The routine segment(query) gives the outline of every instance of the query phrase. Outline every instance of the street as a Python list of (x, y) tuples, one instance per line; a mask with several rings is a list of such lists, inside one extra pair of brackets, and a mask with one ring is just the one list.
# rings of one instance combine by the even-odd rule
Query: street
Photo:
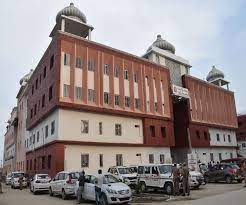
[[(152, 204), (169, 204), (174, 205), (185, 204), (189, 205), (190, 204), (198, 205), (209, 204), (215, 204), (219, 205), (221, 204), (226, 205), (230, 205), (234, 203), (236, 205), (245, 205), (245, 199), (246, 189), (242, 188), (242, 184), (231, 184), (231, 185), (220, 183), (222, 184), (209, 184), (205, 186), (198, 190), (192, 190), (191, 197), (176, 197), (178, 198), (170, 197), (169, 201), (161, 202), (152, 202)], [(21, 191), (17, 189), (12, 189), (8, 186), (3, 185), (3, 189), (4, 193), (0, 195), (0, 205), (32, 204), (39, 205), (43, 204), (48, 205), (71, 205), (76, 204), (76, 200), (70, 199), (63, 201), (59, 196), (53, 197), (48, 196), (50, 195), (44, 194), (34, 195), (30, 193), (28, 189), (25, 189)], [(86, 202), (85, 204), (95, 204), (92, 202)]]

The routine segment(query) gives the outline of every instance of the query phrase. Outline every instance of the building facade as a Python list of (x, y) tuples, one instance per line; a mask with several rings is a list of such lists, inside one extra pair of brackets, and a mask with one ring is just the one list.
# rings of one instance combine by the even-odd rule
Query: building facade
[(238, 122), (238, 128), (236, 132), (237, 139), (238, 145), (238, 155), (244, 157), (246, 157), (246, 114), (241, 114), (240, 116), (239, 114), (237, 118)]

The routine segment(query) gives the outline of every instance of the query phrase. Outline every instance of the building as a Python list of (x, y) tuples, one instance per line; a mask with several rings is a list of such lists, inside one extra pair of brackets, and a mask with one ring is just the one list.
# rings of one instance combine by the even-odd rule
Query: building
[(246, 157), (246, 114), (241, 114), (240, 116), (239, 114), (237, 118), (238, 122), (238, 128), (236, 132), (237, 139), (238, 145), (238, 152), (239, 156)]
[(6, 132), (4, 136), (5, 136), (4, 145), (4, 149), (3, 168), (3, 173), (6, 174), (8, 173), (16, 170), (16, 146), (17, 130), (18, 126), (17, 111), (17, 107), (14, 107), (12, 110), (10, 118), (7, 122)]
[(174, 145), (173, 113), (169, 70), (164, 66), (153, 63), (145, 59), (91, 41), (90, 36), (93, 27), (87, 24), (87, 20), (84, 14), (72, 4), (57, 13), (56, 24), (50, 35), (53, 39), (29, 80), (27, 94), (28, 99), (27, 110), (27, 128), (30, 135), (25, 137), (26, 152), (26, 170), (30, 174), (37, 172), (46, 172), (53, 176), (60, 170), (79, 170), (83, 169), (88, 172), (94, 173), (100, 168), (107, 172), (108, 167), (114, 165), (133, 165), (143, 163), (171, 163), (170, 147)]

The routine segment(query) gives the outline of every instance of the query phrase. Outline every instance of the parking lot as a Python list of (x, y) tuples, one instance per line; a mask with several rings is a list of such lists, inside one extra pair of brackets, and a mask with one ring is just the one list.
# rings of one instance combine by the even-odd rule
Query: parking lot
[[(17, 189), (12, 189), (8, 186), (3, 185), (3, 189), (4, 193), (0, 195), (0, 204), (3, 205), (29, 204), (42, 205), (44, 204), (49, 205), (69, 205), (76, 204), (76, 200), (72, 198), (64, 201), (59, 197), (51, 197), (47, 194), (42, 194), (34, 195), (29, 192), (29, 189), (25, 189), (21, 191)], [(165, 203), (178, 204), (182, 202), (183, 201), (189, 201), (191, 202), (195, 200), (199, 200), (204, 198), (209, 197), (216, 195), (227, 195), (227, 193), (231, 193), (232, 191), (241, 190), (242, 190), (243, 184), (230, 184), (230, 185), (223, 183), (219, 183), (215, 184), (211, 183), (204, 186), (203, 186), (198, 190), (192, 190), (191, 195), (190, 197), (171, 197), (166, 201), (155, 200), (154, 196), (152, 202), (161, 203)], [(140, 201), (135, 203), (139, 204), (143, 204), (144, 202), (142, 201)], [(82, 204), (94, 204), (91, 202), (86, 202)]]

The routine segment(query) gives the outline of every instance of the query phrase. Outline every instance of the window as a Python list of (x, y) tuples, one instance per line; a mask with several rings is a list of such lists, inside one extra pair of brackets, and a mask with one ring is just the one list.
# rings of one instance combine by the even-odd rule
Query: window
[(102, 122), (99, 122), (99, 135), (102, 135), (103, 133), (103, 131), (102, 128), (103, 130), (102, 126)]
[(222, 159), (222, 155), (223, 154), (219, 153), (219, 161), (223, 160)]
[(52, 99), (53, 95), (53, 86), (50, 86), (49, 89), (49, 101)]
[(40, 85), (42, 80), (42, 75), (40, 73), (39, 80)]
[(102, 167), (103, 167), (103, 154), (100, 154), (99, 157), (99, 166)]
[(217, 138), (217, 141), (220, 141), (220, 137), (219, 134), (216, 134)]
[(33, 109), (31, 109), (31, 120), (33, 116)]
[(200, 133), (198, 129), (196, 132), (196, 135), (199, 140), (200, 138)]
[(42, 156), (42, 169), (45, 169), (45, 156)]
[(87, 134), (89, 130), (89, 121), (87, 120), (81, 120), (81, 133), (86, 133)]
[(122, 132), (122, 129), (121, 124), (115, 124), (115, 135), (117, 136), (121, 136)]
[(119, 76), (119, 69), (118, 65), (115, 65), (114, 70), (114, 77), (118, 78)]
[(231, 143), (231, 137), (232, 136), (228, 135), (228, 142)]
[(242, 143), (242, 147), (245, 148), (246, 147), (246, 143)]
[(30, 165), (29, 169), (32, 170), (32, 160), (30, 160)]
[(106, 64), (104, 66), (104, 73), (105, 75), (109, 75), (109, 66), (110, 65)]
[(32, 140), (33, 140), (33, 144), (35, 144), (35, 135), (34, 133)]
[(76, 99), (81, 100), (82, 100), (82, 87), (75, 87), (76, 97)]
[(208, 136), (206, 131), (204, 131), (204, 139), (207, 140), (208, 140)]
[(88, 101), (94, 102), (94, 90), (90, 89), (88, 89)]
[(37, 91), (38, 87), (38, 79), (36, 79), (35, 88)]
[(152, 124), (150, 127), (150, 135), (151, 137), (155, 137), (155, 128)]
[(29, 168), (29, 160), (26, 160), (26, 170), (30, 169)]
[(158, 103), (156, 101), (154, 104), (155, 111), (157, 112), (158, 110)]
[(116, 154), (116, 166), (123, 166), (123, 159), (122, 154)]
[(88, 70), (90, 71), (94, 71), (94, 60), (90, 58), (88, 61)]
[(54, 65), (54, 55), (52, 55), (50, 59), (50, 69), (52, 69)]
[(70, 65), (70, 54), (64, 53), (64, 65)]
[(225, 134), (223, 135), (224, 141), (225, 143), (226, 139)]
[(44, 67), (43, 74), (43, 80), (46, 76), (46, 67)]
[(233, 153), (230, 153), (230, 158), (233, 158)]
[(118, 106), (119, 106), (120, 98), (120, 96), (119, 95), (115, 95), (115, 105)]
[(46, 125), (45, 128), (45, 138), (49, 137), (48, 136), (48, 125)]
[(76, 68), (82, 68), (83, 67), (82, 64), (83, 66), (82, 59), (80, 57), (77, 57), (76, 60)]
[(136, 72), (134, 75), (134, 82), (137, 83), (138, 83), (138, 76)]
[(139, 107), (139, 99), (137, 98), (135, 98), (134, 101), (135, 108), (138, 109)]
[(39, 131), (37, 131), (37, 144), (39, 141)]
[(48, 155), (47, 166), (48, 169), (52, 168), (51, 167), (51, 155)]
[(125, 69), (124, 72), (124, 79), (128, 80), (128, 70)]
[(51, 135), (53, 135), (55, 131), (55, 121), (52, 121), (51, 124)]
[(149, 163), (152, 164), (154, 163), (154, 154), (149, 154)]
[(126, 96), (125, 97), (125, 107), (130, 107), (130, 97)]
[(63, 97), (69, 97), (69, 91), (70, 85), (64, 84), (63, 87)]
[(160, 154), (160, 164), (164, 164), (165, 162), (165, 155), (164, 154)]
[(104, 93), (104, 103), (107, 104), (109, 103), (109, 93), (105, 92)]
[(36, 115), (37, 111), (37, 104), (35, 104), (34, 109), (34, 115)]
[(34, 85), (32, 85), (32, 96), (34, 93)]
[(166, 127), (161, 127), (161, 134), (164, 139), (166, 136)]
[(42, 107), (46, 106), (45, 105), (45, 94), (43, 94), (42, 99)]
[(89, 154), (82, 154), (81, 157), (81, 165), (82, 169), (84, 167), (89, 167)]

